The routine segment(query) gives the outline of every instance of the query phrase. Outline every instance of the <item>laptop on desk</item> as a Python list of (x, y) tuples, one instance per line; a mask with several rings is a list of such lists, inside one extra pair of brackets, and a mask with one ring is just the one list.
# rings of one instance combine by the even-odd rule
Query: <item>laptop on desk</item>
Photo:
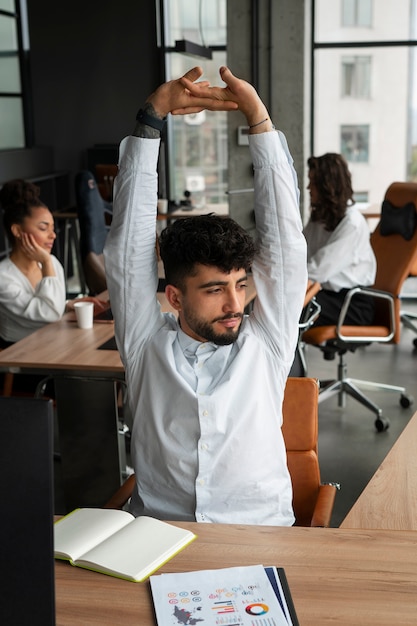
[(53, 543), (54, 488), (53, 473), (53, 404), (51, 400), (22, 397), (0, 397), (0, 490), (2, 501), (0, 517), (0, 559), (2, 570), (2, 580), (0, 596), (0, 623), (9, 626), (21, 626), (27, 624), (34, 626), (53, 626), (55, 622), (54, 566)]

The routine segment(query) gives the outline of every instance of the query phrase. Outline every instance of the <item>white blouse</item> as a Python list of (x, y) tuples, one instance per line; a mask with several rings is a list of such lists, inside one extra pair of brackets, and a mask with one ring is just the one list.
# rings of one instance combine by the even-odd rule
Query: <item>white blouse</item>
[(309, 221), (304, 230), (307, 243), (308, 274), (310, 279), (319, 282), (323, 289), (337, 292), (341, 290), (358, 286), (370, 286), (374, 283), (376, 272), (376, 260), (371, 246), (369, 228), (365, 218), (356, 207), (350, 207), (343, 218), (334, 231), (326, 231), (323, 223)]
[(59, 320), (65, 311), (66, 293), (66, 288), (64, 272), (62, 266), (56, 257), (52, 256), (56, 275), (42, 278), (34, 289), (28, 279), (8, 257), (0, 262), (0, 337), (6, 341), (15, 342), (27, 336), (48, 323)]

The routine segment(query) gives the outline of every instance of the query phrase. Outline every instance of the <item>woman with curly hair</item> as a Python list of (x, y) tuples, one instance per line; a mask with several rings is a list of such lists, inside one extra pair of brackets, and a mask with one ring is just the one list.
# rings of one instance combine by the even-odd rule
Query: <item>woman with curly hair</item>
[[(315, 296), (321, 307), (321, 313), (314, 325), (334, 325), (337, 321), (347, 290), (357, 286), (370, 286), (374, 283), (376, 271), (376, 260), (371, 246), (369, 229), (365, 218), (354, 205), (351, 175), (345, 160), (340, 154), (327, 153), (319, 157), (312, 156), (308, 160), (311, 207), (310, 219), (304, 229), (304, 233), (307, 243), (308, 277), (312, 281), (319, 282), (323, 289)], [(346, 324), (357, 325), (373, 323), (374, 307), (371, 298), (358, 294), (353, 297), (345, 320)]]
[[(66, 286), (63, 267), (56, 257), (51, 254), (56, 236), (54, 228), (54, 219), (48, 207), (41, 201), (39, 188), (33, 184), (21, 179), (17, 179), (4, 184), (0, 192), (0, 202), (3, 213), (4, 229), (11, 247), (11, 254), (0, 262), (0, 347), (5, 347), (25, 337), (46, 324), (60, 319), (65, 311), (73, 308), (72, 302), (66, 303)], [(84, 299), (93, 300), (100, 309), (99, 301), (91, 298)]]

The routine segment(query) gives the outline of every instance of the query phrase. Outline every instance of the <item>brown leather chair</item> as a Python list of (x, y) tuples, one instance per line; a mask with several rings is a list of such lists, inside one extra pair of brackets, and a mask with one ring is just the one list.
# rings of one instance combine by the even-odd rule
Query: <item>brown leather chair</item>
[[(379, 432), (389, 428), (389, 420), (382, 416), (382, 410), (359, 389), (361, 383), (368, 389), (372, 388), (399, 392), (401, 406), (408, 408), (412, 403), (414, 398), (408, 396), (404, 387), (357, 380), (347, 377), (346, 353), (375, 342), (387, 344), (399, 343), (401, 330), (400, 295), (404, 282), (417, 262), (417, 228), (409, 241), (400, 234), (381, 235), (381, 221), (371, 235), (371, 242), (377, 261), (377, 273), (373, 288), (354, 288), (347, 293), (337, 325), (321, 326), (311, 328), (304, 333), (302, 339), (304, 343), (320, 348), (328, 358), (333, 353), (339, 355), (338, 378), (321, 387), (319, 403), (338, 393), (339, 406), (344, 406), (347, 393), (376, 414), (375, 426)], [(358, 292), (366, 294), (375, 299), (375, 317), (372, 325), (362, 326), (352, 326), (344, 325), (344, 320), (351, 298)], [(385, 196), (395, 208), (403, 207), (407, 186), (417, 187), (414, 183), (393, 183), (388, 189)], [(417, 194), (412, 201), (417, 203)]]
[[(311, 378), (288, 378), (283, 403), (283, 434), (286, 446), (289, 472), (291, 476), (293, 488), (293, 506), (296, 519), (295, 525), (302, 526), (311, 526), (328, 527), (330, 523), (336, 492), (339, 486), (335, 484), (321, 484), (317, 447), (318, 439), (318, 381)], [(122, 508), (128, 501), (135, 487), (135, 475), (131, 474), (113, 497), (106, 503), (105, 508)]]
[[(401, 207), (411, 202), (417, 207), (417, 183), (411, 182), (394, 182), (388, 189), (384, 198), (389, 201), (394, 205)], [(417, 334), (417, 315), (414, 313), (401, 310), (400, 315), (402, 324)], [(417, 258), (410, 269), (410, 276), (417, 276)], [(414, 346), (417, 348), (417, 337), (413, 341)]]
[(297, 526), (311, 526), (328, 527), (330, 523), (336, 492), (339, 487), (336, 483), (326, 484), (321, 483), (318, 455), (318, 407), (319, 385), (315, 378), (288, 378), (283, 401), (283, 432), (287, 453), (287, 461), (293, 487), (293, 507)]

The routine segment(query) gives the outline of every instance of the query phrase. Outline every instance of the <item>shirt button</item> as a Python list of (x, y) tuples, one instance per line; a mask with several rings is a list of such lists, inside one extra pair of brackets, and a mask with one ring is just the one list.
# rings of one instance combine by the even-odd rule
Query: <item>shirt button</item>
[(203, 416), (208, 416), (208, 411), (206, 410), (205, 409), (202, 413)]
[(208, 444), (204, 443), (201, 445), (201, 449), (205, 451), (208, 450), (209, 447)]
[(204, 479), (200, 479), (197, 481), (200, 486), (204, 486), (205, 482)]

